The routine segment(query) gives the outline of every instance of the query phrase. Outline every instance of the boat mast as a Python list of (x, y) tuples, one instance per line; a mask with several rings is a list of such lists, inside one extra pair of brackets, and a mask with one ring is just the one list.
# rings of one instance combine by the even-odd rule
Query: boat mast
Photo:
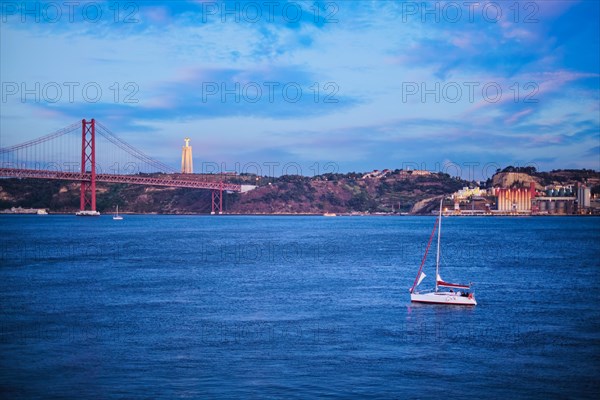
[(438, 290), (438, 282), (439, 270), (440, 250), (440, 246), (441, 228), (442, 216), (442, 212), (443, 196), (440, 202), (440, 206), (438, 228), (437, 248), (436, 257), (436, 263), (435, 292), (439, 291)]

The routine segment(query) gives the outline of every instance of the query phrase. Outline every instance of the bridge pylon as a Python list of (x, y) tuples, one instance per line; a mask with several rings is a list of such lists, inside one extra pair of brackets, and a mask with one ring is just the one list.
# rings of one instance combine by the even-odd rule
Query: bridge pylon
[(81, 180), (80, 205), (80, 211), (77, 215), (100, 215), (96, 210), (96, 184), (95, 141), (95, 119), (91, 119), (91, 121), (87, 121), (83, 118), (82, 123), (82, 141), (81, 164), (81, 174), (90, 173), (90, 180)]
[(223, 214), (223, 182), (221, 181), (218, 189), (215, 189), (211, 190), (212, 194), (212, 202), (211, 214), (213, 215), (217, 213), (219, 214)]

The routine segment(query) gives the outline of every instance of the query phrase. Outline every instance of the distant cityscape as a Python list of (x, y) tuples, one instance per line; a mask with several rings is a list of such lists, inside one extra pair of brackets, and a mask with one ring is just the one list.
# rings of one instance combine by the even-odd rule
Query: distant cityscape
[[(591, 186), (600, 184), (597, 179), (593, 179), (589, 184), (577, 183), (564, 185), (554, 184), (543, 186), (536, 182), (531, 175), (520, 172), (502, 172), (495, 175), (497, 184), (490, 188), (485, 188), (478, 186), (470, 187), (466, 186), (452, 194), (448, 199), (452, 201), (453, 205), (444, 209), (446, 215), (577, 215), (600, 214), (600, 203), (597, 198), (592, 199)], [(381, 171), (377, 170), (364, 174), (362, 179), (381, 179), (390, 174), (392, 170), (386, 169)], [(409, 170), (407, 171), (400, 171), (399, 175), (424, 176), (432, 175), (432, 172), (424, 170)], [(484, 182), (479, 182), (482, 187)]]
[[(528, 187), (495, 188), (491, 189), (471, 188), (466, 187), (453, 194), (454, 208), (449, 212), (459, 214), (503, 214), (526, 215), (541, 215), (590, 214), (594, 211), (592, 207), (590, 188), (583, 184), (566, 186), (554, 185), (547, 186), (540, 190), (536, 188), (536, 182), (530, 182)], [(488, 199), (494, 198), (496, 206), (492, 207)]]

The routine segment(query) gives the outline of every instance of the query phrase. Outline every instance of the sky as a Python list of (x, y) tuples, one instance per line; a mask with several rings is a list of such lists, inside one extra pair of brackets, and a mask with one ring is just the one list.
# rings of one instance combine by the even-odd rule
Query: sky
[(300, 174), (308, 176), (328, 172), (369, 171), (375, 169), (423, 169), (445, 172), (468, 179), (484, 179), (505, 166), (533, 166), (540, 170), (568, 168), (600, 169), (600, 1), (345, 1), (214, 1), (188, 1), (0, 2), (0, 147), (6, 147), (45, 135), (85, 118), (95, 118), (122, 139), (164, 163), (179, 168), (184, 137), (191, 137), (195, 172), (258, 172), (262, 175)]

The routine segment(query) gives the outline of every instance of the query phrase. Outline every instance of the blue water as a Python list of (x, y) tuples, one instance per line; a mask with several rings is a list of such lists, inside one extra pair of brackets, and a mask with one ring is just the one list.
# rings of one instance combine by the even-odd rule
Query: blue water
[[(409, 292), (434, 221), (432, 217), (263, 217), (127, 216), (120, 223), (108, 217), (49, 216), (0, 216), (0, 392), (7, 398), (64, 397), (89, 398), (280, 398), (331, 397), (432, 398), (441, 396), (487, 398), (594, 398), (600, 391), (600, 296), (600, 218), (444, 218), (442, 278), (451, 281), (474, 281), (478, 306), (470, 308), (410, 304)], [(426, 274), (435, 276), (428, 262)]]

